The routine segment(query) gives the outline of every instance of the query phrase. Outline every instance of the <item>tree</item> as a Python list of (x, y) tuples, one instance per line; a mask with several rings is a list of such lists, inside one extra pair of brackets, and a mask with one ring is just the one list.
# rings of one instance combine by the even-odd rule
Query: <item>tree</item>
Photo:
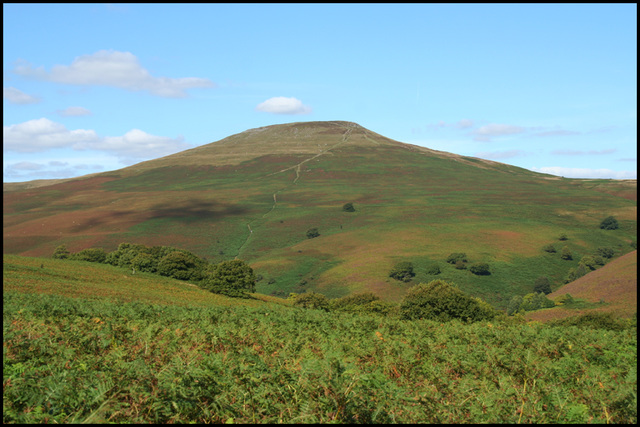
[(478, 262), (480, 263), (475, 263), (470, 266), (469, 268), (470, 272), (476, 275), (488, 275), (492, 274), (490, 272), (489, 265), (486, 263)]
[(469, 321), (489, 320), (496, 316), (497, 312), (487, 303), (464, 293), (452, 283), (439, 279), (425, 284), (421, 283), (409, 289), (400, 306), (400, 316), (405, 319), (427, 319), (439, 321), (448, 321), (454, 319)]
[(455, 264), (459, 261), (463, 262), (467, 262), (467, 258), (465, 253), (452, 253), (447, 257), (446, 262), (451, 264)]
[(320, 235), (318, 228), (312, 228), (308, 230), (306, 234), (309, 239), (317, 237)]
[(610, 216), (606, 218), (600, 223), (600, 229), (609, 230), (619, 229), (619, 224), (617, 220), (612, 216)]
[(152, 255), (148, 253), (140, 253), (131, 260), (131, 267), (138, 271), (143, 272), (156, 273), (159, 261)]
[(253, 269), (242, 260), (231, 260), (229, 261), (224, 261), (216, 265), (212, 272), (208, 273), (203, 281), (202, 287), (214, 293), (218, 293), (230, 296), (246, 296), (245, 292), (255, 292), (255, 287), (256, 277)]
[(544, 252), (545, 251), (549, 253), (556, 253), (556, 249), (553, 244), (549, 244), (543, 247)]
[(350, 202), (343, 205), (342, 210), (346, 212), (355, 212), (355, 207), (354, 209), (353, 203)]
[(64, 244), (57, 246), (52, 255), (53, 260), (54, 259), (65, 259), (69, 258), (70, 252), (67, 250), (67, 246)]
[(410, 282), (411, 278), (415, 276), (412, 263), (407, 261), (401, 261), (394, 266), (389, 273), (389, 277), (406, 282)]
[(565, 233), (563, 233), (561, 234), (560, 235), (558, 239), (561, 241), (565, 241), (569, 239), (568, 238), (566, 234)]
[(199, 258), (193, 254), (185, 251), (176, 250), (163, 257), (158, 264), (157, 268), (157, 272), (161, 275), (175, 278), (179, 280), (201, 280), (205, 263)]
[(564, 260), (572, 260), (572, 254), (568, 246), (564, 246), (562, 249), (561, 254), (561, 258)]
[(596, 250), (596, 254), (604, 258), (611, 258), (614, 256), (615, 252), (613, 248), (609, 247), (598, 247)]
[(84, 249), (77, 253), (69, 256), (70, 259), (77, 260), (92, 262), (103, 263), (106, 261), (107, 254), (103, 248), (88, 248)]
[(551, 293), (552, 292), (551, 285), (549, 279), (545, 276), (541, 276), (536, 279), (533, 290), (534, 293), (543, 293), (546, 295)]
[(506, 313), (510, 316), (515, 314), (519, 312), (520, 311), (520, 307), (522, 303), (523, 298), (521, 296), (517, 295), (510, 300)]

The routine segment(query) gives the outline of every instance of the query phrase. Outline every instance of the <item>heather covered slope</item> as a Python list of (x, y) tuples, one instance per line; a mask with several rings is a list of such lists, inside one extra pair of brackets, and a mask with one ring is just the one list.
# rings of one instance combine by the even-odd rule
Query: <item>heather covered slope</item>
[[(431, 150), (394, 141), (350, 122), (307, 122), (252, 129), (211, 144), (119, 170), (40, 187), (4, 192), (3, 219), (4, 253), (48, 257), (63, 242), (73, 252), (89, 247), (102, 247), (111, 252), (122, 242), (172, 246), (187, 249), (213, 262), (236, 258), (246, 260), (263, 279), (257, 284), (257, 292), (285, 296), (290, 292), (318, 291), (335, 298), (356, 291), (370, 290), (389, 300), (399, 300), (412, 284), (437, 278), (427, 273), (435, 262), (441, 267), (440, 277), (457, 283), (463, 290), (503, 307), (512, 296), (529, 293), (537, 276), (548, 275), (556, 289), (581, 257), (601, 247), (614, 247), (617, 256), (629, 252), (636, 235), (636, 201), (632, 197), (635, 181), (619, 184), (604, 180), (576, 180), (554, 177), (503, 164)], [(466, 252), (469, 263), (486, 262), (492, 274), (479, 277), (444, 262), (451, 252)], [(413, 262), (416, 275), (409, 284), (388, 278), (389, 270), (399, 261)], [(618, 230), (599, 230), (600, 221), (611, 214), (621, 223)], [(572, 251), (573, 260), (561, 260), (559, 253), (565, 244)], [(555, 255), (541, 249), (550, 243), (557, 247)], [(320, 236), (308, 239), (307, 230), (317, 228)], [(342, 210), (344, 203), (353, 203), (355, 213)], [(557, 237), (564, 232), (570, 239), (562, 242)]]

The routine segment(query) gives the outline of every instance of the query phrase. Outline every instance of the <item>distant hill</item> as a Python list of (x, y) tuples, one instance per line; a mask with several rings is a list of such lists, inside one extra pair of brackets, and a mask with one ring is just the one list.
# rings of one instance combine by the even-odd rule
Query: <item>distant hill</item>
[(540, 310), (527, 313), (526, 317), (531, 320), (545, 321), (583, 314), (590, 311), (613, 312), (616, 316), (631, 317), (637, 312), (637, 250), (612, 261), (601, 268), (597, 269), (578, 279), (565, 285), (548, 295), (551, 300), (568, 293), (574, 298), (599, 304), (591, 308), (579, 309), (568, 309), (561, 306), (545, 310)]
[[(122, 242), (170, 246), (187, 249), (214, 263), (239, 257), (249, 263), (262, 279), (257, 285), (258, 292), (280, 296), (314, 290), (332, 298), (367, 290), (397, 302), (414, 283), (442, 278), (455, 282), (462, 289), (503, 308), (512, 296), (529, 293), (536, 278), (546, 274), (557, 288), (583, 255), (591, 254), (599, 247), (611, 247), (617, 257), (631, 251), (637, 232), (636, 181), (566, 179), (487, 160), (453, 154), (395, 141), (349, 121), (291, 123), (252, 129), (196, 148), (118, 170), (60, 181), (5, 184), (3, 195), (3, 253), (48, 258), (59, 244), (66, 244), (72, 253), (88, 247), (102, 247), (111, 252)], [(477, 275), (444, 262), (454, 252), (466, 252), (469, 264), (488, 263), (491, 275)], [(390, 269), (399, 261), (412, 261), (416, 275), (411, 282), (399, 282), (387, 276)], [(599, 230), (600, 221), (611, 214), (621, 223), (618, 230)], [(559, 251), (565, 245), (573, 252), (573, 260), (561, 260)], [(544, 252), (543, 246), (555, 244), (557, 253)], [(320, 235), (309, 239), (306, 232), (315, 227)], [(353, 203), (355, 212), (343, 211), (345, 203)], [(439, 265), (440, 276), (431, 275), (433, 264)], [(562, 233), (570, 238), (564, 242), (557, 239)]]

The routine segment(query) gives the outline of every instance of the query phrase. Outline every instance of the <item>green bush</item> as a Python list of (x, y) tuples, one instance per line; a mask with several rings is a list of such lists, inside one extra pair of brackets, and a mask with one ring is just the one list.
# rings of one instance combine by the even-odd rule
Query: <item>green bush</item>
[(452, 253), (447, 257), (446, 262), (451, 264), (455, 264), (460, 261), (461, 262), (467, 262), (467, 258), (465, 253)]
[(546, 295), (552, 293), (551, 284), (549, 280), (546, 276), (542, 276), (538, 278), (537, 278), (534, 285), (533, 292), (536, 293), (543, 293)]
[(557, 305), (561, 305), (568, 304), (574, 301), (573, 297), (568, 293), (565, 294), (560, 296), (559, 296), (554, 299), (554, 304)]
[(520, 310), (531, 311), (540, 309), (545, 308), (550, 308), (555, 306), (555, 303), (547, 297), (544, 293), (540, 292), (541, 293), (531, 293), (524, 296), (520, 306)]
[(510, 316), (520, 312), (520, 308), (523, 300), (522, 296), (516, 295), (511, 298), (511, 299), (508, 305), (506, 313)]
[(568, 246), (564, 246), (562, 249), (561, 254), (561, 259), (566, 260), (572, 260), (573, 258), (572, 254)]
[(617, 220), (612, 216), (610, 216), (606, 218), (600, 223), (600, 229), (609, 230), (614, 230), (619, 228), (619, 224)]
[(564, 233), (563, 233), (557, 238), (561, 241), (565, 241), (568, 240), (568, 236)]
[(353, 203), (347, 203), (343, 205), (342, 210), (346, 212), (355, 212), (355, 207), (354, 209)]
[(153, 273), (157, 272), (158, 265), (159, 261), (150, 254), (148, 253), (140, 253), (132, 259), (130, 263), (132, 268), (136, 270), (136, 271)]
[(415, 276), (412, 263), (407, 261), (401, 261), (394, 266), (389, 273), (389, 277), (393, 278), (400, 281), (409, 282), (411, 278)]
[(454, 319), (458, 319), (470, 322), (491, 319), (498, 314), (492, 307), (482, 301), (463, 292), (452, 283), (439, 279), (425, 284), (419, 284), (409, 289), (400, 306), (399, 312), (402, 319), (427, 319), (444, 322)]
[(163, 257), (158, 264), (157, 269), (158, 274), (165, 276), (172, 277), (179, 280), (192, 280), (197, 281), (202, 279), (205, 262), (193, 254), (186, 251), (176, 250)]
[(470, 266), (469, 269), (470, 272), (476, 275), (490, 275), (490, 269), (488, 264), (480, 262), (481, 263), (475, 263)]
[(598, 247), (596, 250), (596, 255), (598, 255), (604, 258), (608, 259), (613, 257), (615, 253), (614, 249), (610, 247)]
[(579, 316), (575, 316), (563, 319), (556, 320), (549, 322), (550, 325), (557, 326), (576, 326), (580, 328), (598, 329), (602, 329), (616, 331), (621, 331), (630, 327), (630, 322), (620, 318), (615, 317), (612, 312), (590, 312)]
[(212, 272), (205, 274), (201, 287), (215, 293), (223, 294), (229, 296), (239, 297), (246, 296), (245, 292), (255, 292), (255, 287), (256, 277), (253, 269), (242, 260), (232, 260), (221, 262), (215, 266)]
[(435, 263), (431, 263), (433, 264), (428, 265), (425, 272), (428, 275), (437, 275), (441, 273), (441, 270), (439, 264)]
[(318, 230), (318, 228), (312, 228), (307, 231), (306, 235), (308, 239), (314, 238), (320, 236), (320, 234)]
[(549, 244), (545, 246), (544, 245), (543, 249), (545, 252), (552, 253), (556, 253), (556, 249), (553, 244)]
[(88, 248), (82, 250), (79, 252), (69, 256), (69, 259), (92, 262), (104, 263), (106, 259), (107, 255), (106, 251), (102, 248)]
[(330, 301), (330, 306), (332, 310), (344, 310), (348, 311), (354, 307), (364, 305), (369, 303), (380, 299), (378, 296), (370, 292), (364, 292), (366, 293), (361, 293), (349, 295), (341, 298), (334, 299)]
[(54, 259), (68, 259), (71, 252), (67, 250), (67, 246), (64, 244), (57, 246), (52, 255), (53, 260)]

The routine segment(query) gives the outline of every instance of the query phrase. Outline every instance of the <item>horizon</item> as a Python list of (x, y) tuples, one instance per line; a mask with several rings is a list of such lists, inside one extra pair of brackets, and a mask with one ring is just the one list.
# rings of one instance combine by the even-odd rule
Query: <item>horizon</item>
[(530, 4), (526, 5), (421, 4), (225, 4), (3, 4), (3, 183), (48, 179), (63, 179), (110, 171), (205, 145), (249, 129), (286, 123), (340, 120), (352, 122), (397, 141), (470, 157), (477, 157), (566, 178), (603, 179), (637, 179), (637, 4)]

